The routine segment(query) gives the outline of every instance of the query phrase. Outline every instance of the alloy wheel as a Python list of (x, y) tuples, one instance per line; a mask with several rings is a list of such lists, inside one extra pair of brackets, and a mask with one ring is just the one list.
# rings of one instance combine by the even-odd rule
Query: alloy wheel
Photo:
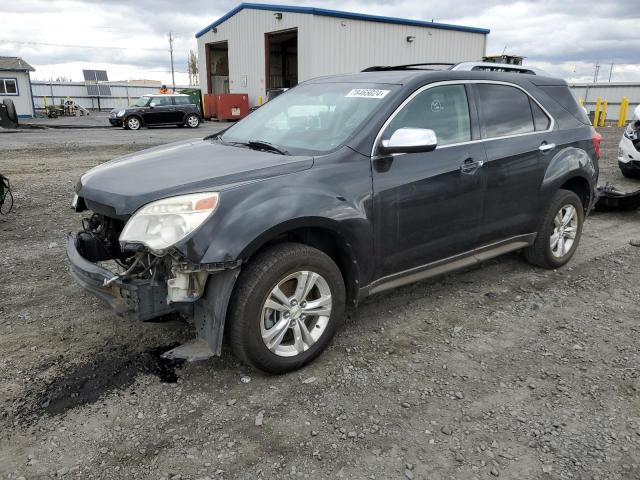
[(133, 117), (129, 119), (128, 118), (127, 123), (128, 127), (132, 130), (136, 130), (140, 128), (140, 121), (135, 117)]
[(317, 273), (305, 270), (289, 274), (277, 283), (270, 293), (263, 305), (260, 322), (262, 339), (266, 347), (273, 353), (279, 356), (290, 357), (298, 355), (306, 351), (315, 344), (325, 331), (330, 319), (332, 308), (332, 295), (327, 281)]
[(578, 230), (578, 215), (575, 207), (569, 203), (560, 208), (553, 220), (553, 232), (550, 238), (550, 246), (553, 256), (557, 258), (562, 258), (570, 252), (573, 246)]
[(199, 124), (199, 119), (194, 115), (192, 115), (188, 117), (187, 122), (188, 126), (192, 128), (194, 128), (198, 126)]

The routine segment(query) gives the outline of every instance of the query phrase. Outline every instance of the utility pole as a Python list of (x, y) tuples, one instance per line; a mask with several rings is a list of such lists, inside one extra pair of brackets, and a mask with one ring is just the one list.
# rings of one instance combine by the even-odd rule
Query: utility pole
[(171, 65), (172, 81), (172, 89), (175, 94), (175, 74), (174, 70), (173, 49), (173, 41), (172, 32), (169, 32), (169, 40)]
[(597, 83), (599, 71), (600, 69), (600, 64), (596, 62), (594, 74), (594, 78), (593, 83)]
[(613, 62), (611, 63), (609, 79), (609, 83), (611, 83), (612, 73), (614, 68), (614, 64)]

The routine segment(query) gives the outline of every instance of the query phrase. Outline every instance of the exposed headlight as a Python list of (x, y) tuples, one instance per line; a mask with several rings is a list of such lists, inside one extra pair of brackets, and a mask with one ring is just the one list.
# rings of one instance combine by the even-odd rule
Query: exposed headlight
[(631, 140), (637, 140), (638, 138), (638, 131), (640, 127), (640, 120), (635, 120), (631, 122), (630, 122), (627, 127), (625, 131), (624, 135)]
[(119, 238), (121, 244), (128, 243), (142, 243), (155, 253), (162, 253), (166, 249), (188, 236), (203, 224), (216, 210), (219, 200), (219, 192), (208, 192), (172, 197), (150, 203), (139, 209), (127, 222)]
[(121, 109), (123, 110), (119, 110), (116, 115), (118, 117), (122, 117), (125, 113), (125, 109)]

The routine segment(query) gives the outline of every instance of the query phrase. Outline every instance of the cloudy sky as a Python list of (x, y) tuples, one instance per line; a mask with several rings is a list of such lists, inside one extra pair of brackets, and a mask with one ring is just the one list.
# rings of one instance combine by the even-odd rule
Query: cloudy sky
[[(1, 0), (0, 55), (20, 56), (37, 68), (33, 78), (46, 79), (66, 77), (80, 82), (83, 68), (107, 69), (110, 80), (148, 78), (171, 83), (167, 33), (174, 32), (176, 83), (187, 84), (187, 56), (190, 49), (196, 50), (195, 33), (237, 5), (239, 0), (199, 0), (195, 1), (143, 0), (80, 1), (68, 0)], [(640, 16), (637, 0), (527, 0), (521, 1), (487, 0), (318, 0), (286, 1), (273, 0), (264, 3), (284, 3), (425, 20), (489, 28), (488, 54), (507, 52), (526, 56), (525, 64), (539, 67), (570, 81), (592, 80), (596, 63), (601, 63), (599, 81), (608, 81), (612, 62), (612, 81), (640, 81), (640, 38), (637, 34)]]

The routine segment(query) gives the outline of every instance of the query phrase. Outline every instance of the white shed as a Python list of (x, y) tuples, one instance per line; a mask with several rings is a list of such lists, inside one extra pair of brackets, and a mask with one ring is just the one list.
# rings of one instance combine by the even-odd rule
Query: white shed
[(200, 83), (202, 93), (248, 93), (252, 105), (271, 88), (291, 87), (302, 81), (320, 76), (356, 72), (373, 65), (394, 65), (433, 62), (455, 63), (465, 61), (481, 61), (486, 52), (487, 29), (389, 17), (378, 16), (307, 7), (243, 3), (197, 33)]
[(0, 56), (0, 102), (5, 99), (11, 99), (15, 105), (17, 113), (19, 117), (32, 117), (35, 115), (31, 89), (30, 72), (36, 70), (20, 57), (4, 57)]

